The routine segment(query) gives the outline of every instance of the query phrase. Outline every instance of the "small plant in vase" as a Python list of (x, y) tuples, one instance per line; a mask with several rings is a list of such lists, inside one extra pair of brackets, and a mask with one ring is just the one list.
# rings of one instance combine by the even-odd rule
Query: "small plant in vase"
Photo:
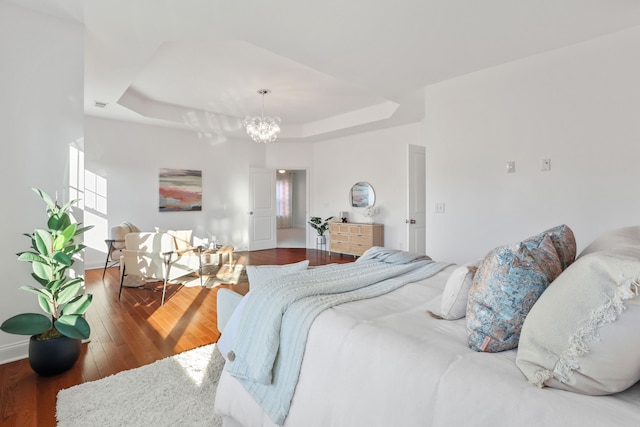
[(311, 217), (308, 223), (310, 224), (312, 228), (316, 230), (318, 237), (318, 242), (323, 242), (324, 244), (326, 238), (323, 234), (329, 229), (329, 222), (335, 217), (331, 216), (323, 220), (321, 217)]
[(76, 199), (61, 206), (45, 193), (38, 189), (32, 189), (46, 202), (48, 219), (46, 229), (35, 229), (32, 234), (23, 234), (31, 240), (31, 250), (18, 253), (18, 260), (31, 263), (33, 271), (31, 275), (41, 287), (25, 286), (20, 287), (37, 295), (40, 307), (46, 314), (30, 313), (17, 314), (3, 322), (0, 329), (8, 333), (24, 335), (31, 335), (29, 346), (29, 360), (32, 368), (38, 373), (45, 376), (57, 374), (70, 368), (78, 358), (82, 339), (89, 338), (91, 328), (83, 316), (92, 301), (92, 295), (84, 292), (83, 277), (70, 278), (66, 271), (74, 264), (73, 256), (83, 250), (85, 246), (75, 242), (75, 238), (91, 228), (72, 222), (70, 210)]
[(379, 212), (378, 208), (372, 205), (370, 205), (366, 207), (362, 213), (363, 216), (367, 218), (367, 222), (370, 223), (374, 223), (375, 219), (375, 217), (378, 213)]

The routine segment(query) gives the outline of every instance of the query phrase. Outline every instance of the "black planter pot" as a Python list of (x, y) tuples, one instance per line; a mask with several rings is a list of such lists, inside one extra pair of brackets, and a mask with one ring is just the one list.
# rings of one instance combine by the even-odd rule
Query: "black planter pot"
[(29, 360), (31, 368), (38, 374), (42, 376), (52, 376), (66, 371), (72, 367), (79, 357), (81, 350), (82, 341), (79, 339), (73, 339), (65, 336), (41, 341), (32, 336), (29, 345)]

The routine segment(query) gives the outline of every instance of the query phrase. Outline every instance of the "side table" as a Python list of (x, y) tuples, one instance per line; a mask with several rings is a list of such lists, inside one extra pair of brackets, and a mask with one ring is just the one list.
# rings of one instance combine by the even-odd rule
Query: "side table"
[[(234, 249), (232, 246), (228, 246), (217, 246), (214, 248), (210, 248), (206, 249), (203, 247), (200, 252), (201, 260), (202, 260), (201, 265), (209, 265), (214, 264), (222, 266), (226, 264), (232, 265), (234, 262)], [(217, 256), (215, 262), (211, 261), (212, 256)], [(225, 255), (226, 257), (226, 263), (225, 260)], [(203, 274), (202, 270), (200, 273)]]

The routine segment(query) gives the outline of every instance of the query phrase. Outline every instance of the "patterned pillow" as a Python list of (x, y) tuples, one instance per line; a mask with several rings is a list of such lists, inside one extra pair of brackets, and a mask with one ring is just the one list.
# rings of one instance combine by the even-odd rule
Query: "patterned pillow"
[(550, 237), (553, 243), (557, 253), (563, 270), (565, 269), (575, 261), (577, 252), (576, 243), (573, 231), (568, 226), (563, 224), (540, 233), (540, 235), (548, 234)]
[(562, 271), (561, 262), (550, 235), (546, 232), (516, 244), (499, 247), (490, 252), (480, 265), (475, 275), (468, 299), (467, 312), (467, 329), (469, 346), (475, 351), (496, 352), (517, 348), (522, 325), (530, 309), (546, 288)]

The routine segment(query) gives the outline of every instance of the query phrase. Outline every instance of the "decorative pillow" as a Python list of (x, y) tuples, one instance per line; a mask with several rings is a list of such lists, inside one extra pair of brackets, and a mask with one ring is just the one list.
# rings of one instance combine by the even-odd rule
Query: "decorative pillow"
[(517, 244), (499, 247), (490, 252), (480, 265), (475, 275), (468, 299), (467, 312), (467, 329), (469, 346), (476, 351), (499, 352), (517, 347), (522, 325), (530, 309), (549, 284), (561, 273), (561, 263), (549, 234), (543, 233)]
[(288, 274), (299, 272), (307, 269), (309, 264), (309, 260), (305, 260), (297, 263), (282, 265), (274, 265), (252, 266), (248, 265), (246, 269), (249, 282), (250, 288), (255, 289), (260, 287), (278, 277)]
[(247, 293), (239, 302), (234, 309), (226, 324), (216, 345), (225, 359), (228, 359), (227, 355), (229, 351), (233, 347), (233, 343), (238, 330), (244, 309), (249, 293)]
[(591, 253), (603, 251), (614, 251), (619, 254), (640, 257), (640, 226), (630, 226), (613, 230), (605, 233), (597, 238), (584, 249), (577, 258), (582, 257)]
[(640, 298), (638, 294), (638, 276), (640, 272), (640, 259), (604, 251), (598, 251), (581, 257), (556, 279), (535, 305), (524, 322), (516, 361), (517, 365), (531, 383), (540, 387), (547, 386), (592, 395), (612, 394), (624, 390), (640, 380), (640, 310)]
[(540, 233), (540, 235), (546, 234), (550, 236), (559, 258), (563, 270), (573, 263), (575, 260), (577, 251), (575, 238), (573, 232), (567, 225), (563, 224)]
[(217, 345), (226, 360), (228, 351), (231, 349), (237, 333), (244, 308), (247, 298), (251, 290), (263, 286), (277, 277), (306, 270), (310, 260), (305, 260), (297, 263), (282, 265), (246, 266), (247, 273), (250, 286), (250, 291), (243, 297), (235, 308), (225, 326)]
[(454, 270), (448, 278), (443, 292), (440, 311), (439, 314), (428, 312), (434, 317), (449, 320), (456, 320), (465, 317), (469, 291), (472, 285), (473, 278), (481, 261), (476, 261), (461, 265)]

